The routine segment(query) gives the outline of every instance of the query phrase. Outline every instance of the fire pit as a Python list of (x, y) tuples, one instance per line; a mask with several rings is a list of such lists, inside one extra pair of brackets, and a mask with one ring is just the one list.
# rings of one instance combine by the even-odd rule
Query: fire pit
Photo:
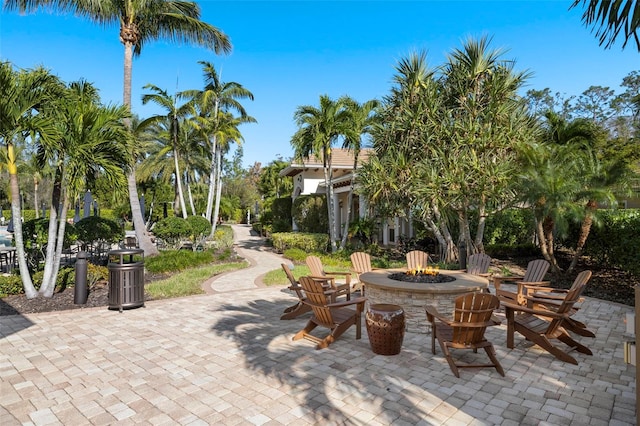
[(404, 282), (423, 283), (440, 283), (451, 282), (457, 279), (453, 276), (438, 273), (440, 269), (428, 267), (424, 269), (411, 270), (404, 272), (396, 272), (389, 275), (390, 279)]
[[(449, 280), (445, 282), (416, 282), (407, 276), (407, 270), (376, 270), (359, 275), (366, 288), (367, 300), (367, 309), (370, 304), (393, 304), (400, 305), (405, 311), (407, 331), (426, 333), (430, 331), (430, 326), (427, 324), (425, 310), (426, 305), (436, 306), (439, 312), (445, 315), (451, 315), (453, 311), (455, 298), (462, 294), (471, 292), (482, 291), (488, 287), (488, 279), (460, 271), (438, 270), (438, 279)], [(403, 276), (402, 281), (391, 278)]]

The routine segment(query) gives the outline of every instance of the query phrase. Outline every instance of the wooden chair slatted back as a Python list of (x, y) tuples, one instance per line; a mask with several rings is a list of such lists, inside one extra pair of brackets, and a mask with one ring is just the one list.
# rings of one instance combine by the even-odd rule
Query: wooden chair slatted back
[[(498, 308), (500, 304), (499, 299), (495, 296), (488, 293), (480, 292), (470, 293), (460, 296), (455, 300), (454, 321), (458, 323), (468, 323), (469, 327), (457, 325), (453, 327), (453, 335), (452, 342), (457, 344), (472, 345), (484, 341), (484, 336), (486, 328), (491, 319), (494, 310)], [(478, 326), (481, 324), (488, 324), (483, 326)]]
[(550, 266), (549, 262), (543, 259), (538, 259), (529, 262), (522, 281), (525, 282), (542, 282)]
[(410, 270), (413, 269), (423, 268), (427, 267), (428, 263), (428, 253), (419, 250), (416, 250), (406, 253), (407, 268)]
[[(592, 272), (588, 270), (580, 273), (576, 278), (572, 286), (567, 293), (561, 305), (557, 308), (556, 312), (559, 314), (566, 314), (570, 313), (573, 307), (578, 301), (586, 285), (591, 277)], [(561, 326), (564, 321), (563, 317), (558, 319), (553, 319), (550, 323), (545, 333), (545, 334), (550, 335), (554, 333)]]
[(305, 298), (304, 294), (301, 287), (299, 283), (295, 278), (292, 272), (288, 266), (282, 262), (281, 266), (287, 277), (290, 282), (290, 289), (294, 291), (298, 297), (301, 300)]
[(306, 303), (310, 305), (317, 320), (321, 324), (329, 328), (334, 327), (334, 321), (332, 316), (331, 309), (326, 305), (329, 303), (329, 299), (325, 293), (326, 289), (322, 282), (309, 277), (300, 277), (299, 281), (302, 288), (306, 295)]
[(310, 255), (311, 256), (307, 256), (305, 261), (310, 270), (312, 276), (324, 276), (326, 275), (324, 271), (321, 259), (319, 257)]
[(491, 257), (484, 253), (477, 253), (470, 256), (467, 266), (467, 273), (475, 275), (487, 274), (491, 261)]
[(369, 253), (359, 252), (353, 252), (350, 257), (354, 271), (356, 271), (358, 275), (363, 273), (372, 271), (371, 260)]

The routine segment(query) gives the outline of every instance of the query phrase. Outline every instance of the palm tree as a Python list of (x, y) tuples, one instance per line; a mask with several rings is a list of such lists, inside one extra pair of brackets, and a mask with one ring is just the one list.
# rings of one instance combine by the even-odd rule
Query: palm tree
[[(69, 12), (88, 19), (102, 26), (119, 24), (119, 38), (124, 47), (124, 69), (123, 104), (130, 108), (131, 104), (132, 57), (140, 55), (145, 44), (156, 40), (165, 39), (173, 42), (199, 45), (213, 50), (217, 53), (227, 53), (231, 51), (231, 44), (227, 36), (217, 28), (200, 20), (201, 13), (198, 4), (190, 1), (172, 0), (151, 0), (145, 1), (123, 0), (82, 1), (78, 0), (5, 0), (4, 8), (8, 10), (17, 10), (22, 13), (36, 11), (41, 7), (45, 7), (62, 12)], [(157, 247), (153, 244), (145, 226), (141, 211), (136, 184), (135, 168), (131, 167), (127, 178), (132, 215), (137, 239), (146, 256), (158, 254)]]
[(166, 111), (166, 115), (156, 115), (148, 118), (140, 124), (143, 127), (162, 121), (169, 123), (169, 135), (173, 152), (173, 156), (175, 171), (177, 192), (183, 218), (187, 218), (187, 213), (182, 186), (182, 178), (179, 165), (180, 161), (180, 155), (178, 147), (179, 143), (179, 137), (182, 135), (181, 130), (181, 124), (188, 115), (194, 112), (192, 102), (187, 102), (178, 106), (178, 101), (184, 98), (184, 93), (179, 93), (172, 96), (165, 91), (150, 83), (143, 87), (155, 93), (143, 94), (142, 100), (143, 104), (150, 102), (154, 103)]
[(589, 26), (593, 25), (596, 30), (596, 35), (599, 39), (599, 44), (609, 48), (614, 44), (621, 32), (624, 40), (623, 45), (623, 50), (631, 37), (635, 40), (638, 51), (640, 51), (640, 39), (637, 32), (640, 25), (640, 3), (636, 0), (618, 0), (614, 1), (608, 0), (576, 0), (569, 8), (574, 8), (582, 4), (586, 7), (583, 14), (582, 19), (585, 25)]
[(54, 165), (54, 183), (50, 211), (48, 240), (43, 280), (39, 293), (45, 297), (51, 297), (55, 288), (62, 253), (67, 211), (70, 201), (76, 199), (79, 194), (92, 187), (98, 175), (108, 180), (115, 191), (126, 188), (126, 177), (127, 169), (132, 162), (129, 156), (130, 151), (128, 132), (123, 122), (125, 118), (129, 118), (128, 107), (100, 106), (97, 90), (90, 84), (82, 81), (70, 84), (66, 94), (57, 101), (55, 110), (51, 111), (60, 137), (55, 140), (41, 143), (38, 148), (38, 156), (41, 162), (48, 162)]
[[(196, 102), (200, 111), (198, 119), (202, 132), (209, 145), (211, 158), (211, 166), (209, 172), (209, 188), (205, 216), (210, 222), (212, 218), (213, 202), (216, 189), (216, 170), (220, 166), (216, 161), (216, 154), (218, 150), (216, 132), (220, 112), (237, 112), (243, 118), (247, 118), (247, 113), (239, 100), (244, 99), (254, 100), (253, 94), (237, 82), (224, 82), (212, 63), (205, 61), (199, 61), (203, 68), (204, 81), (205, 85), (204, 90), (185, 91), (185, 95), (191, 95)], [(213, 224), (215, 230), (215, 220)]]
[(354, 158), (353, 167), (353, 173), (350, 188), (348, 195), (346, 216), (340, 248), (345, 249), (350, 223), (351, 207), (353, 200), (354, 187), (357, 176), (357, 172), (359, 156), (362, 148), (362, 136), (370, 134), (377, 118), (374, 114), (375, 110), (379, 105), (378, 100), (370, 100), (362, 104), (350, 98), (344, 98), (346, 108), (350, 115), (349, 125), (348, 131), (345, 135), (343, 147), (353, 151)]
[(34, 112), (52, 98), (51, 89), (59, 85), (59, 80), (47, 71), (41, 68), (30, 71), (14, 71), (10, 63), (6, 62), (0, 62), (0, 141), (6, 149), (6, 164), (9, 175), (9, 185), (11, 201), (11, 209), (14, 220), (14, 236), (20, 273), (25, 293), (27, 298), (33, 298), (38, 295), (31, 279), (25, 257), (21, 218), (20, 199), (16, 150), (14, 145), (24, 136), (31, 132), (39, 136), (40, 140), (47, 141), (54, 140), (57, 134), (52, 122), (43, 114), (35, 114)]
[(321, 95), (319, 108), (307, 105), (298, 107), (293, 115), (299, 129), (293, 136), (291, 142), (295, 152), (295, 157), (300, 159), (307, 158), (312, 154), (323, 162), (323, 167), (325, 180), (328, 211), (330, 239), (333, 253), (337, 250), (337, 233), (334, 210), (333, 185), (332, 149), (339, 137), (348, 133), (349, 115), (342, 98), (335, 102), (327, 95)]

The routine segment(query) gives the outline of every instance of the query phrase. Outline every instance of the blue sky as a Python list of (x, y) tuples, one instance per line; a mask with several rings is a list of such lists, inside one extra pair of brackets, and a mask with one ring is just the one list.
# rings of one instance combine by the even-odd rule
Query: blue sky
[[(431, 67), (441, 65), (452, 50), (461, 47), (464, 38), (492, 36), (492, 47), (508, 49), (503, 58), (516, 60), (516, 69), (534, 72), (526, 89), (549, 89), (568, 95), (578, 95), (592, 85), (607, 86), (618, 92), (623, 77), (640, 67), (640, 54), (631, 47), (623, 51), (620, 43), (608, 50), (601, 48), (589, 29), (582, 26), (580, 10), (567, 10), (572, 1), (200, 1), (203, 20), (218, 27), (230, 37), (234, 47), (232, 54), (222, 57), (203, 49), (158, 42), (148, 44), (133, 65), (132, 99), (134, 112), (143, 118), (159, 112), (152, 105), (141, 105), (142, 87), (149, 82), (169, 91), (203, 88), (201, 60), (212, 62), (221, 73), (223, 81), (237, 81), (253, 92), (255, 100), (244, 103), (248, 113), (258, 120), (257, 124), (244, 125), (241, 129), (245, 138), (243, 164), (247, 167), (258, 161), (265, 165), (279, 156), (287, 159), (293, 155), (289, 140), (296, 130), (292, 115), (299, 105), (318, 105), (319, 95), (326, 94), (335, 98), (346, 94), (362, 102), (388, 93), (396, 64), (412, 52), (425, 50)], [(0, 15), (0, 58), (25, 69), (43, 65), (68, 82), (83, 78), (98, 86), (105, 103), (122, 103), (123, 51), (116, 27), (102, 28), (70, 15), (56, 15), (45, 12), (24, 16), (3, 11)]]

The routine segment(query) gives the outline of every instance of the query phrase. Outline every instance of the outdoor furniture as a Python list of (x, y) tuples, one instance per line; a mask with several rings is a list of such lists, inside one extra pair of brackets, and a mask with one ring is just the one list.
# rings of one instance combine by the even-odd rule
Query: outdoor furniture
[(406, 254), (407, 267), (409, 270), (422, 269), (426, 268), (428, 264), (428, 253), (419, 250), (415, 250), (407, 253)]
[[(351, 296), (350, 295), (351, 291), (350, 286), (351, 276), (351, 272), (327, 272), (325, 271), (320, 258), (316, 256), (311, 255), (306, 257), (306, 263), (310, 270), (312, 277), (328, 281), (330, 285), (336, 292), (335, 296), (337, 297), (342, 295), (346, 295), (346, 299), (350, 300)], [(345, 283), (338, 284), (336, 281), (337, 276), (345, 276)]]
[(373, 352), (380, 355), (395, 355), (400, 353), (404, 337), (405, 329), (405, 313), (401, 306), (393, 304), (370, 304), (365, 316), (365, 323), (370, 344)]
[[(591, 275), (591, 271), (583, 271), (578, 276), (560, 304), (548, 304), (549, 309), (534, 308), (513, 303), (502, 302), (505, 309), (507, 320), (507, 348), (514, 348), (514, 332), (519, 332), (528, 340), (538, 345), (559, 359), (577, 365), (578, 361), (567, 352), (574, 350), (585, 354), (592, 355), (592, 351), (572, 338), (567, 331), (566, 327), (570, 324), (569, 319), (573, 313), (574, 304), (578, 301), (583, 290)], [(533, 306), (538, 304), (543, 305), (548, 303), (546, 299), (529, 298), (528, 302)], [(558, 340), (569, 346), (569, 350), (564, 350), (554, 345), (551, 340)]]
[[(323, 284), (323, 280), (318, 280), (310, 276), (302, 277), (298, 280), (306, 296), (303, 303), (311, 307), (313, 314), (304, 328), (294, 335), (293, 340), (298, 340), (304, 338), (317, 343), (316, 349), (322, 349), (327, 347), (342, 335), (352, 325), (356, 325), (356, 339), (361, 339), (361, 318), (364, 308), (365, 298), (361, 297), (346, 301), (336, 302), (332, 302)], [(309, 333), (318, 326), (330, 329), (329, 334), (322, 338), (314, 336)], [(355, 309), (351, 308), (355, 305)]]
[(15, 256), (16, 248), (14, 247), (6, 247), (2, 246), (4, 247), (0, 247), (0, 272), (5, 272), (10, 273), (13, 269), (15, 265), (16, 260)]
[[(550, 281), (542, 281), (550, 266), (549, 262), (543, 259), (537, 259), (529, 262), (526, 270), (524, 276), (506, 276), (494, 275), (492, 278), (496, 294), (500, 300), (509, 303), (514, 303), (522, 305), (526, 304), (526, 294), (529, 288), (536, 287), (549, 287)], [(501, 285), (507, 282), (518, 284), (516, 293), (501, 288)]]
[(491, 261), (491, 257), (484, 253), (477, 253), (470, 256), (467, 263), (467, 267), (466, 272), (471, 274), (485, 277), (489, 277), (488, 271)]
[[(536, 309), (544, 309), (554, 311), (559, 307), (569, 291), (566, 289), (556, 289), (552, 288), (538, 287), (534, 293), (529, 293), (527, 297), (527, 306)], [(573, 318), (574, 314), (579, 311), (580, 307), (577, 305), (582, 303), (585, 300), (581, 297), (572, 308), (570, 315), (565, 321), (564, 328), (573, 333), (586, 337), (595, 337), (595, 333), (588, 329), (584, 323)], [(534, 301), (543, 299), (546, 303), (537, 303)]]
[(369, 253), (359, 252), (355, 252), (351, 254), (350, 259), (352, 264), (353, 270), (356, 274), (358, 279), (354, 285), (352, 290), (360, 290), (362, 295), (364, 296), (364, 285), (360, 279), (360, 275), (366, 272), (371, 272), (373, 269), (371, 265), (371, 259)]
[(283, 315), (279, 318), (282, 320), (287, 320), (292, 319), (311, 311), (311, 307), (303, 302), (303, 301), (307, 299), (299, 283), (295, 278), (292, 273), (290, 269), (286, 264), (282, 263), (281, 266), (287, 277), (290, 282), (289, 290), (295, 292), (299, 300), (295, 305), (285, 308)]
[[(496, 356), (492, 343), (486, 340), (484, 336), (486, 328), (497, 324), (492, 318), (494, 310), (500, 306), (500, 301), (496, 296), (481, 292), (476, 292), (462, 295), (456, 298), (453, 319), (446, 318), (439, 313), (434, 306), (426, 306), (427, 320), (432, 324), (432, 353), (435, 354), (435, 340), (437, 339), (449, 365), (455, 376), (460, 377), (458, 368), (480, 368), (493, 367), (504, 377), (504, 371)], [(488, 364), (466, 364), (456, 363), (453, 358), (450, 349), (472, 349), (476, 353), (478, 348), (483, 348), (492, 362)]]

